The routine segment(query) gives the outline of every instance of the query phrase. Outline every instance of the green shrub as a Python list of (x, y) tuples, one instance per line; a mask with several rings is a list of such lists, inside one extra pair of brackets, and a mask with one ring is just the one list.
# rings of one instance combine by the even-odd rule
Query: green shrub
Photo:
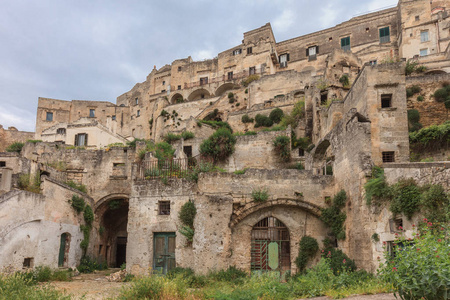
[(92, 208), (88, 205), (86, 205), (84, 209), (84, 219), (87, 225), (91, 225), (94, 219), (94, 214)]
[[(414, 237), (412, 241), (403, 236), (397, 236), (391, 253), (385, 249), (384, 255), (386, 262), (381, 265), (380, 272), (383, 279), (387, 282), (391, 282), (395, 289), (395, 294), (399, 296), (403, 299), (448, 299), (448, 295), (450, 272), (450, 256), (448, 253), (450, 241), (450, 231), (447, 224), (439, 226), (437, 230), (432, 226), (434, 225), (425, 218), (425, 223), (420, 226), (420, 233), (413, 233)], [(395, 256), (390, 254), (395, 252)]]
[(241, 121), (244, 123), (250, 123), (254, 122), (254, 119), (249, 117), (247, 114), (246, 114), (242, 116)]
[(181, 137), (185, 140), (187, 140), (191, 139), (195, 137), (195, 134), (193, 132), (189, 131), (186, 131), (182, 132)]
[(200, 128), (202, 125), (202, 124), (206, 124), (216, 129), (222, 128), (226, 128), (227, 129), (231, 132), (233, 132), (231, 127), (227, 122), (217, 121), (213, 121), (199, 120), (197, 123), (197, 124)]
[(348, 272), (352, 272), (356, 270), (356, 265), (354, 261), (352, 260), (344, 253), (339, 249), (331, 247), (324, 249), (323, 255), (330, 259), (330, 267), (335, 276), (346, 271)]
[(290, 161), (291, 157), (290, 152), (290, 138), (287, 136), (282, 135), (284, 136), (278, 136), (274, 139), (273, 143), (274, 149), (277, 154), (281, 159), (281, 160), (286, 162)]
[(411, 109), (407, 111), (408, 121), (412, 123), (416, 123), (419, 122), (420, 118), (420, 115), (418, 110), (414, 109)]
[(33, 273), (33, 276), (37, 282), (46, 282), (50, 280), (52, 275), (52, 270), (47, 266), (40, 266), (36, 267)]
[(450, 194), (447, 194), (442, 186), (443, 185), (429, 184), (422, 188), (423, 191), (420, 198), (421, 211), (425, 217), (433, 222), (439, 222), (443, 223), (448, 222), (448, 218), (450, 210)]
[(247, 169), (248, 168), (243, 168), (245, 169), (239, 170), (234, 171), (234, 174), (238, 175), (242, 175), (245, 174), (245, 173)]
[(300, 241), (299, 253), (295, 261), (296, 264), (300, 272), (303, 272), (306, 267), (308, 259), (312, 258), (317, 252), (319, 250), (319, 246), (317, 240), (312, 237), (308, 236), (303, 236), (301, 240)]
[(374, 242), (379, 242), (380, 238), (379, 240), (379, 236), (378, 233), (373, 233), (372, 237), (371, 235), (371, 240)]
[(424, 101), (424, 97), (421, 95), (420, 94), (417, 98), (417, 101), (420, 102)]
[(254, 126), (255, 128), (260, 127), (269, 127), (273, 125), (273, 121), (268, 117), (264, 115), (258, 114), (255, 117), (255, 124)]
[(441, 88), (437, 90), (436, 90), (433, 95), (436, 101), (439, 102), (445, 102), (446, 99), (448, 95), (448, 92), (446, 88)]
[(347, 198), (345, 191), (341, 190), (333, 199), (331, 207), (321, 209), (321, 214), (320, 219), (330, 228), (332, 233), (337, 239), (341, 240), (345, 240), (345, 229), (343, 225), (346, 219), (346, 214), (340, 210), (345, 207), (345, 205)]
[(115, 210), (120, 208), (121, 206), (121, 200), (115, 199), (113, 200), (111, 200), (108, 204), (108, 208), (111, 210)]
[(406, 88), (406, 92), (407, 98), (412, 97), (414, 94), (411, 88)]
[(207, 114), (203, 119), (203, 121), (210, 121), (214, 120), (218, 117), (219, 111), (218, 109), (214, 109), (214, 110)]
[(167, 135), (163, 137), (164, 141), (167, 143), (171, 144), (173, 142), (181, 139), (181, 135), (175, 134), (169, 132), (168, 134), (167, 132)]
[(410, 88), (414, 95), (415, 94), (420, 93), (421, 91), (421, 87), (417, 85), (414, 85), (410, 87)]
[(280, 123), (281, 120), (284, 115), (284, 112), (279, 108), (275, 108), (270, 112), (269, 117), (272, 122), (276, 124)]
[(415, 212), (419, 211), (419, 206), (421, 193), (419, 188), (413, 179), (403, 179), (394, 185), (392, 189), (392, 193), (393, 197), (391, 201), (390, 210), (394, 215), (402, 213), (410, 220)]
[(234, 151), (234, 147), (236, 143), (236, 138), (228, 129), (220, 128), (207, 139), (202, 142), (200, 146), (200, 154), (203, 156), (208, 157), (212, 159), (216, 162), (218, 161), (222, 161), (229, 157)]
[(67, 181), (66, 184), (67, 185), (84, 193), (87, 193), (87, 187), (85, 185), (76, 183), (76, 182), (69, 180), (71, 181)]
[(290, 166), (289, 165), (289, 169), (305, 170), (303, 169), (305, 169), (303, 164), (302, 162), (298, 162), (294, 164)]
[(305, 115), (305, 102), (304, 100), (300, 100), (294, 104), (294, 107), (290, 115), (284, 115), (281, 120), (280, 125), (281, 125), (287, 128), (290, 124), (292, 128), (296, 128), (298, 124), (300, 119), (302, 119)]
[(266, 189), (255, 189), (257, 190), (252, 190), (252, 191), (251, 195), (254, 202), (263, 202), (267, 201), (269, 197), (268, 190)]
[(79, 272), (84, 273), (91, 273), (96, 270), (102, 270), (107, 269), (106, 263), (100, 263), (88, 256), (83, 256), (80, 261), (80, 263), (78, 267), (77, 268)]
[(189, 227), (193, 228), (194, 219), (197, 213), (196, 208), (194, 203), (190, 201), (187, 201), (181, 208), (178, 216), (182, 224)]
[(242, 283), (245, 278), (248, 278), (248, 273), (240, 269), (239, 269), (234, 266), (229, 266), (228, 269), (210, 273), (210, 277), (217, 281), (230, 282), (228, 283), (238, 284)]
[(372, 174), (371, 179), (368, 180), (364, 186), (366, 193), (366, 201), (367, 205), (371, 205), (375, 200), (378, 205), (381, 201), (389, 199), (391, 192), (390, 188), (386, 181), (383, 169), (375, 166), (372, 170)]
[(349, 86), (350, 82), (349, 84), (349, 79), (348, 75), (345, 74), (343, 75), (339, 78), (339, 82), (345, 87)]
[(265, 128), (262, 130), (260, 131), (265, 132), (282, 131), (283, 131), (287, 128), (281, 125), (276, 125), (274, 126), (273, 126), (269, 128)]
[(249, 84), (254, 81), (258, 80), (260, 78), (259, 75), (253, 74), (254, 75), (249, 75), (246, 79), (241, 82), (241, 83), (244, 87), (248, 87)]
[(187, 294), (187, 285), (184, 279), (178, 277), (171, 279), (165, 276), (152, 275), (139, 278), (132, 281), (130, 285), (125, 286), (121, 291), (117, 299), (123, 300), (128, 299), (147, 299), (151, 300), (168, 299), (184, 299)]
[(132, 141), (127, 142), (127, 146), (132, 148), (136, 148), (136, 143), (140, 141), (145, 141), (145, 139), (140, 139), (136, 138)]
[(432, 125), (428, 127), (423, 128), (416, 132), (411, 132), (409, 135), (410, 145), (412, 149), (416, 152), (420, 152), (426, 150), (431, 150), (438, 149), (441, 147), (447, 147), (448, 143), (450, 143), (450, 121), (448, 121), (443, 124), (439, 125)]
[(42, 142), (42, 140), (38, 140), (30, 139), (25, 142), (30, 143), (31, 143), (35, 144), (41, 142)]
[(405, 70), (405, 74), (406, 76), (411, 75), (414, 71), (415, 73), (416, 67), (417, 69), (418, 62), (412, 60), (408, 60), (406, 63)]
[(70, 202), (72, 207), (79, 213), (83, 211), (84, 211), (85, 207), (85, 200), (81, 197), (75, 194), (74, 194)]
[(16, 152), (20, 153), (24, 145), (24, 143), (20, 142), (15, 142), (6, 147), (6, 151), (9, 152)]
[(159, 142), (161, 143), (157, 143), (155, 147), (155, 156), (158, 160), (160, 162), (170, 159), (172, 159), (174, 154), (175, 150), (169, 143), (165, 142)]
[(179, 230), (179, 231), (182, 235), (186, 237), (186, 238), (191, 244), (193, 241), (193, 237), (195, 233), (195, 230), (193, 228), (186, 226), (182, 226)]

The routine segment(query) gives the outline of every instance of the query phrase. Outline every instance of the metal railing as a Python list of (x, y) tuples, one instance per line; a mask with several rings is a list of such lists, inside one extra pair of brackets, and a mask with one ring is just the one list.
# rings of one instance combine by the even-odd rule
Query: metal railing
[[(244, 70), (244, 71), (237, 73), (233, 73), (231, 80), (228, 76), (228, 74), (225, 74), (221, 76), (209, 79), (207, 83), (205, 83), (198, 81), (189, 83), (185, 83), (184, 86), (185, 89), (202, 86), (213, 83), (229, 81), (233, 81), (243, 79), (249, 76), (250, 75), (248, 70)], [(255, 70), (255, 74), (261, 74), (261, 70)]]
[(175, 159), (147, 161), (143, 161), (137, 164), (137, 170), (136, 179), (144, 179), (148, 180), (153, 179), (174, 177), (179, 178), (185, 178), (190, 176), (194, 173), (205, 168), (212, 168), (213, 164), (212, 160), (199, 156), (186, 158)]

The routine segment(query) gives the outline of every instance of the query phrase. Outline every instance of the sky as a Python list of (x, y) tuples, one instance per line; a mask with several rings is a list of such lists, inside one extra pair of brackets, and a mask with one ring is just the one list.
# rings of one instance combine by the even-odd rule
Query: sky
[(66, 100), (90, 100), (115, 102), (117, 97), (131, 89), (136, 83), (144, 81), (155, 65), (159, 68), (175, 60), (191, 56), (196, 61), (215, 57), (220, 52), (240, 44), (246, 31), (258, 28), (270, 21), (277, 42), (285, 40), (334, 26), (357, 15), (396, 5), (398, 0), (226, 0), (209, 1), (205, 0), (126, 0), (64, 0), (0, 0), (0, 123), (5, 128), (13, 126), (22, 131), (34, 131), (38, 97)]

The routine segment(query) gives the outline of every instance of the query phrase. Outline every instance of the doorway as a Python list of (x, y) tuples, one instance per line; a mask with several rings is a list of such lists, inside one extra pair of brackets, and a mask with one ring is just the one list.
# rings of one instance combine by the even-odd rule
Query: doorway
[(175, 267), (175, 240), (176, 236), (174, 232), (167, 232), (163, 233), (154, 233), (154, 247), (153, 264), (153, 268), (157, 273), (162, 274), (167, 274), (167, 272)]
[(70, 234), (68, 233), (63, 233), (62, 235), (61, 233), (60, 244), (59, 254), (58, 261), (58, 267), (67, 267), (68, 265), (68, 257), (70, 246)]
[(278, 271), (282, 274), (285, 272), (290, 270), (291, 261), (290, 260), (290, 236), (287, 227), (279, 220), (273, 217), (267, 217), (258, 222), (253, 228), (251, 234), (251, 271)]
[(127, 241), (127, 237), (117, 237), (116, 248), (116, 267), (121, 267), (126, 261), (126, 251)]

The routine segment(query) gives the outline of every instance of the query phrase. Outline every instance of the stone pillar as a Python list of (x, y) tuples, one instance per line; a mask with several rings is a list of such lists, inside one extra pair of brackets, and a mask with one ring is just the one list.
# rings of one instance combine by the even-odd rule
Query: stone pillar
[(0, 190), (7, 192), (9, 192), (11, 189), (12, 177), (12, 168), (5, 167), (1, 169), (2, 174), (0, 186)]

